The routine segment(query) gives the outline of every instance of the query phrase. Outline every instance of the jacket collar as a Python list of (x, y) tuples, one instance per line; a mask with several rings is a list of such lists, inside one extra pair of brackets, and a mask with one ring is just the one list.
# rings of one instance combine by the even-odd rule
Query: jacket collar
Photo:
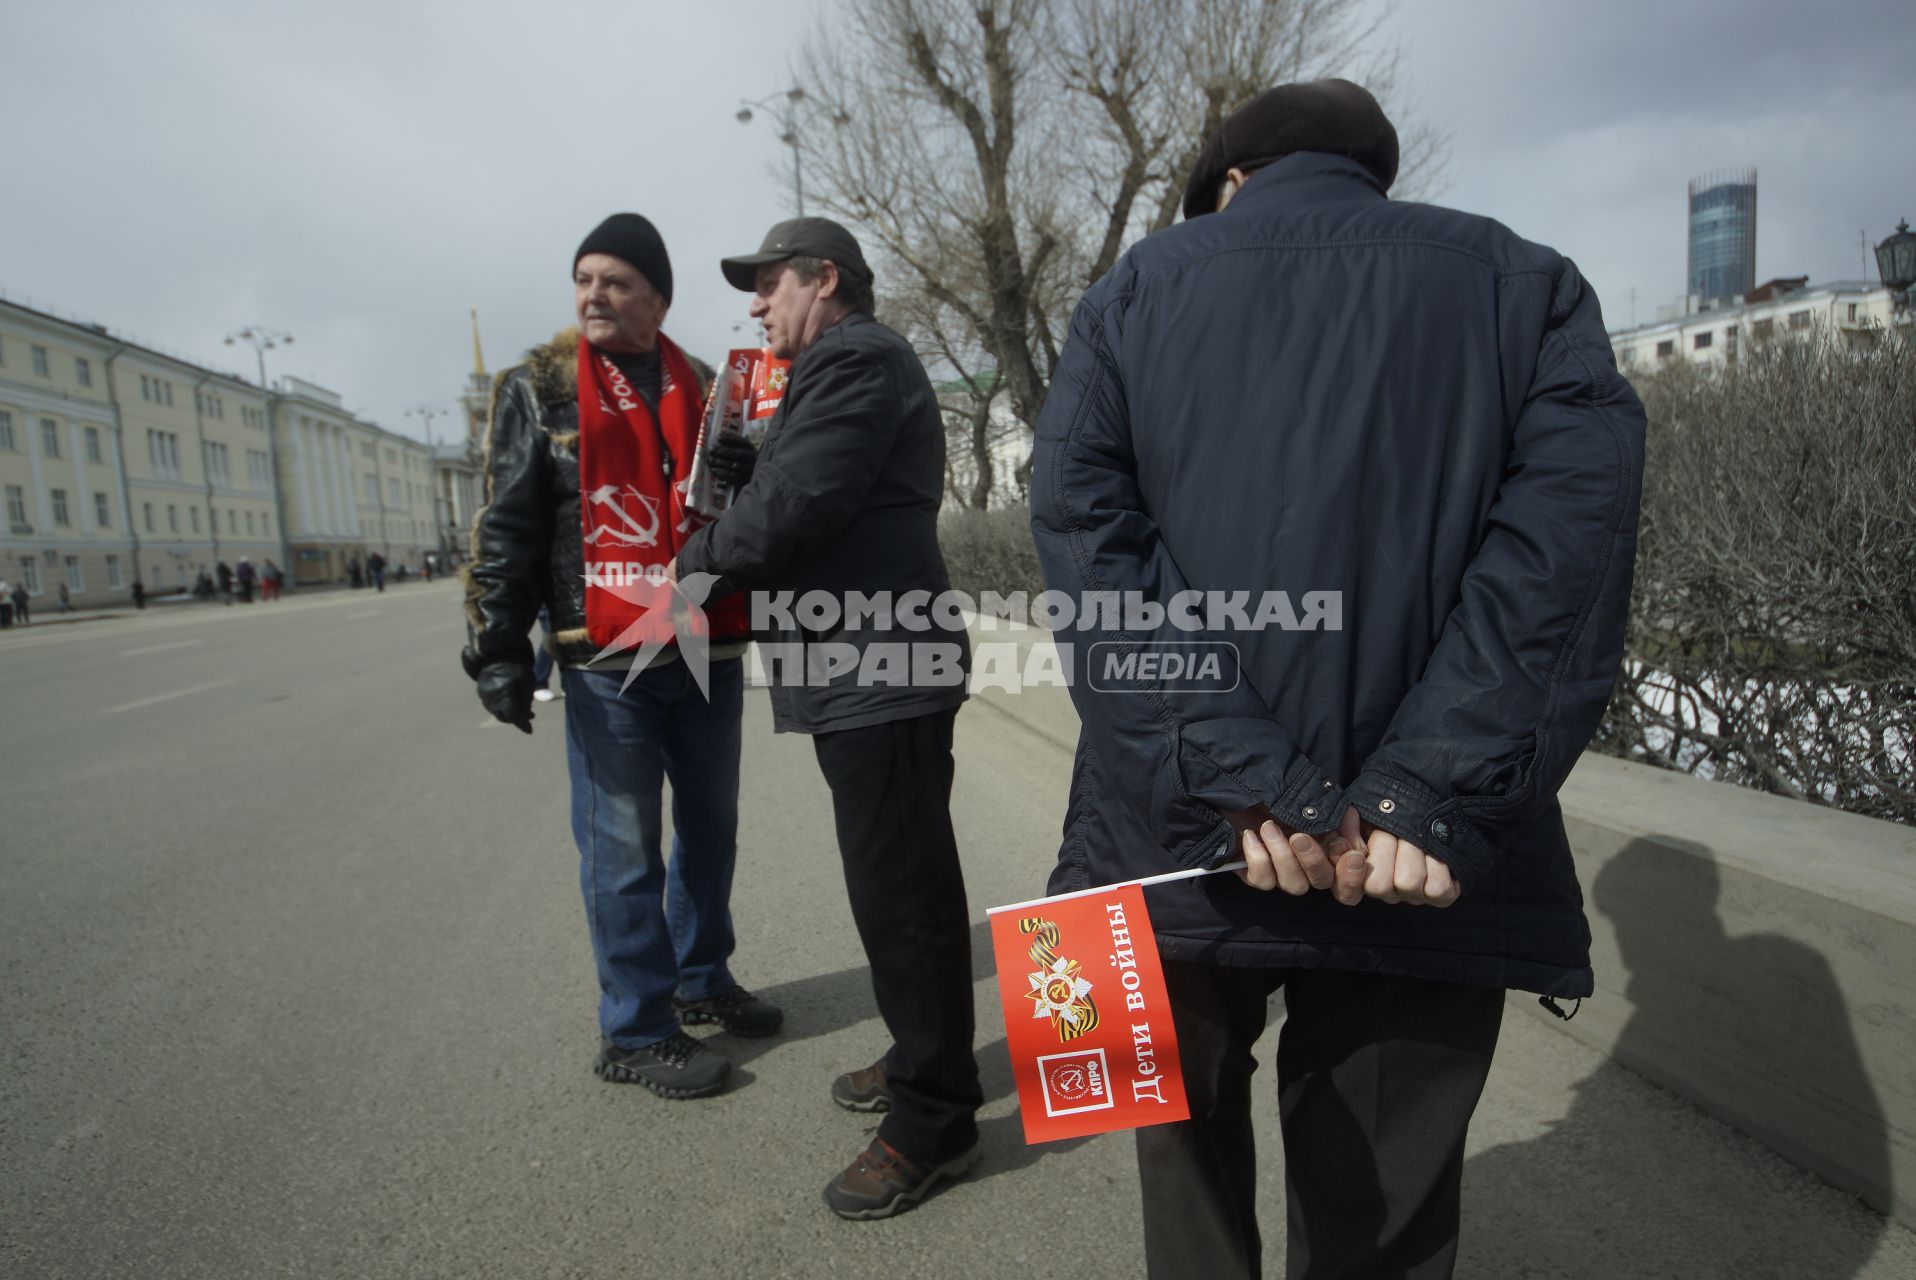
[(1383, 186), (1361, 163), (1348, 157), (1317, 152), (1297, 152), (1278, 160), (1251, 175), (1223, 212), (1227, 214), (1295, 197), (1305, 191), (1333, 191), (1351, 198), (1368, 197), (1387, 199)]

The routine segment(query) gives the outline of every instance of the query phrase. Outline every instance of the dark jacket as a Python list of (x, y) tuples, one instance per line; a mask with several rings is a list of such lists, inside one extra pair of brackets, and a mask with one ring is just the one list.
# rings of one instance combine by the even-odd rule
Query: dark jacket
[(470, 639), (461, 659), (470, 675), (492, 661), (532, 662), (531, 627), (546, 606), (558, 660), (565, 665), (583, 665), (597, 654), (586, 629), (583, 528), (578, 455), (577, 330), (567, 330), (529, 353), (525, 362), (502, 373), (495, 382), (486, 453), (487, 504), (476, 517), (472, 535), (472, 560), (463, 568)]
[[(854, 313), (829, 328), (793, 362), (784, 398), (768, 427), (752, 477), (723, 517), (690, 537), (678, 556), (680, 574), (706, 571), (753, 593), (754, 637), (767, 657), (776, 730), (814, 733), (850, 729), (928, 714), (963, 702), (970, 650), (964, 630), (916, 629), (901, 619), (853, 621), (844, 607), (851, 593), (938, 596), (950, 585), (936, 534), (945, 480), (945, 445), (940, 410), (923, 366), (904, 339), (865, 313)], [(849, 645), (861, 655), (861, 665), (814, 685), (780, 677), (775, 646)], [(909, 664), (915, 648), (921, 658), (937, 647), (957, 662), (948, 681), (866, 683), (864, 655), (901, 652)], [(839, 605), (836, 622), (811, 628), (773, 614), (766, 605), (803, 599), (810, 592), (821, 592)]]
[[(1359, 164), (1300, 152), (1254, 174), (1223, 213), (1199, 217), (1144, 240), (1087, 293), (1076, 313), (1036, 435), (1033, 528), (1048, 586), (1072, 593), (1133, 590), (1162, 603), (1187, 590), (1228, 592), (1335, 593), (1336, 606), (1295, 629), (1193, 631), (1099, 626), (1067, 635), (1082, 732), (1054, 892), (1234, 858), (1222, 813), (1264, 803), (1291, 828), (1327, 833), (1353, 803), (1366, 819), (1447, 861), (1464, 890), (1450, 909), (1257, 893), (1226, 874), (1151, 890), (1150, 914), (1166, 956), (1230, 964), (1329, 965), (1576, 996), (1589, 993), (1588, 930), (1555, 795), (1597, 725), (1620, 662), (1633, 559), (1645, 421), (1639, 400), (1615, 370), (1596, 298), (1568, 260), (1481, 217), (1390, 200)], [(1122, 653), (1161, 640), (1235, 643), (1243, 677), (1232, 690), (1093, 692), (1103, 640)]]

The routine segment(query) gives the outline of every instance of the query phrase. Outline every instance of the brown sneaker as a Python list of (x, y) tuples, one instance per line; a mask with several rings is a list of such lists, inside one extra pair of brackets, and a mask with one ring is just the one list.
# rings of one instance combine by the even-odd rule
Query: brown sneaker
[(940, 1181), (961, 1179), (972, 1168), (979, 1156), (978, 1144), (939, 1164), (911, 1161), (876, 1137), (867, 1149), (825, 1188), (822, 1196), (830, 1209), (840, 1217), (856, 1220), (880, 1219), (896, 1215), (918, 1204)]
[(855, 1112), (878, 1112), (890, 1110), (891, 1096), (888, 1085), (886, 1059), (882, 1057), (869, 1067), (842, 1074), (835, 1079), (831, 1088), (832, 1099), (840, 1106)]

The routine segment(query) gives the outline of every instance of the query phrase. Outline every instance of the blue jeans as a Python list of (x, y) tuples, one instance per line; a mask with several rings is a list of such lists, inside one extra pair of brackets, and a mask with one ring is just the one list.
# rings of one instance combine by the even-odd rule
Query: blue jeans
[[(623, 695), (618, 690), (627, 673), (563, 669), (572, 826), (581, 857), (581, 888), (601, 990), (600, 1025), (604, 1039), (627, 1049), (653, 1043), (679, 1032), (671, 998), (693, 1001), (719, 994), (736, 985), (726, 965), (735, 945), (729, 902), (735, 864), (743, 678), (742, 659), (712, 662), (709, 703), (682, 661), (643, 671)], [(669, 864), (661, 855), (662, 781), (671, 780), (674, 839)]]

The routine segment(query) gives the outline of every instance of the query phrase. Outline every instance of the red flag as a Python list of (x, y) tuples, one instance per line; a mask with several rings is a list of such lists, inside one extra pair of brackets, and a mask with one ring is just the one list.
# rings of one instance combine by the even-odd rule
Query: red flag
[(1141, 886), (1132, 883), (991, 909), (989, 915), (1008, 1042), (1028, 1144), (1188, 1119), (1188, 1114), (1170, 1006)]

